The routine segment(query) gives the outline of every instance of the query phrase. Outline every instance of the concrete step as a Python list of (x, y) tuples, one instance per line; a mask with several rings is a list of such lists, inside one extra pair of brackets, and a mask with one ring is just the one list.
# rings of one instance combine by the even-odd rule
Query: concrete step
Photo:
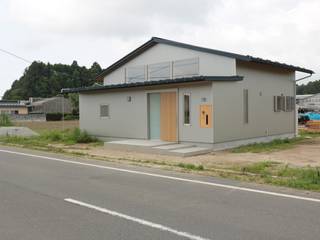
[(107, 149), (122, 151), (128, 151), (146, 153), (159, 154), (163, 155), (180, 156), (184, 157), (189, 156), (193, 156), (208, 153), (212, 151), (212, 148), (207, 146), (198, 146), (194, 144), (187, 144), (181, 143), (181, 144), (173, 142), (167, 142), (159, 140), (151, 140), (129, 139), (123, 139), (125, 140), (120, 140), (105, 142), (103, 146)]
[(212, 152), (212, 148), (202, 147), (194, 146), (194, 147), (178, 149), (169, 151), (169, 153), (180, 156), (186, 157), (190, 156), (194, 156), (208, 153)]
[(187, 148), (193, 147), (196, 145), (186, 144), (180, 144), (176, 143), (178, 144), (173, 144), (158, 146), (152, 148), (164, 150), (173, 150)]

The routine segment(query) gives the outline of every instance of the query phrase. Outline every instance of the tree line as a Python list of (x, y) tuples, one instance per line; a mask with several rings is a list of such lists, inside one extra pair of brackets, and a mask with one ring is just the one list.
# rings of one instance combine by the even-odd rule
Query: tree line
[(300, 95), (307, 94), (313, 94), (320, 93), (320, 80), (316, 80), (318, 81), (313, 81), (306, 83), (308, 84), (297, 85), (296, 92), (296, 94)]
[(98, 63), (94, 62), (90, 68), (87, 68), (83, 66), (79, 66), (75, 60), (71, 65), (63, 64), (53, 64), (34, 61), (30, 66), (26, 68), (22, 76), (13, 82), (11, 88), (4, 93), (3, 99), (12, 100), (26, 100), (30, 97), (39, 97), (46, 98), (55, 96), (60, 93), (62, 88), (72, 88), (90, 86), (94, 84), (96, 76), (103, 70)]

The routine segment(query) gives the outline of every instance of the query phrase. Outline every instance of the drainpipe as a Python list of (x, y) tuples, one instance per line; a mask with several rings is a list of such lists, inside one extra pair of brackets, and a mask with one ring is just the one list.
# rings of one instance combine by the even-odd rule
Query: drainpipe
[[(295, 137), (297, 137), (299, 135), (298, 130), (298, 110), (296, 106), (298, 104), (295, 104), (295, 110), (294, 108), (295, 112)], [(300, 78), (296, 80), (295, 79), (294, 87), (295, 101), (296, 99), (296, 82), (299, 82), (300, 81), (311, 77), (313, 73), (310, 73), (310, 74), (304, 77)]]

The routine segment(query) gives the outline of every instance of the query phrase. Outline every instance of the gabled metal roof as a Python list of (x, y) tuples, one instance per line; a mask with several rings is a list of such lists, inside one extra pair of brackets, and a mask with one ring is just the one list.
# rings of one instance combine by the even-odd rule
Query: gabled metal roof
[(126, 83), (100, 86), (96, 85), (88, 87), (79, 88), (75, 88), (69, 89), (71, 88), (63, 89), (62, 88), (61, 93), (71, 93), (88, 92), (92, 92), (108, 90), (115, 89), (123, 89), (141, 87), (156, 86), (173, 84), (182, 83), (194, 82), (217, 81), (242, 81), (244, 77), (240, 76), (195, 76), (193, 77), (189, 77), (172, 79), (168, 79), (153, 81), (136, 82), (130, 83)]
[(315, 73), (312, 70), (301, 67), (296, 66), (278, 62), (260, 58), (248, 55), (244, 55), (207, 48), (197, 46), (183, 43), (165, 39), (156, 37), (152, 37), (151, 39), (119, 60), (104, 70), (97, 77), (97, 79), (102, 78), (109, 73), (120, 67), (131, 60), (144, 52), (155, 45), (159, 43), (165, 44), (178, 47), (209, 53), (227, 57), (234, 58), (234, 59), (249, 62), (253, 62), (263, 64), (274, 65), (272, 66), (288, 69), (307, 73), (311, 74)]

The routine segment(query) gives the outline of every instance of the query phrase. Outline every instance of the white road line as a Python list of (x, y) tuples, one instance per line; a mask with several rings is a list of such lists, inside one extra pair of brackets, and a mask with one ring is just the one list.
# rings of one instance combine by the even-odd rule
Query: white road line
[(182, 232), (166, 226), (138, 218), (134, 217), (114, 211), (104, 208), (93, 205), (83, 202), (69, 198), (66, 198), (65, 201), (71, 203), (91, 209), (104, 213), (117, 217), (131, 221), (135, 222), (139, 224), (143, 225), (163, 231), (169, 232), (179, 236), (187, 238), (193, 240), (209, 240), (209, 239), (194, 235), (186, 232)]
[(223, 184), (216, 183), (198, 180), (183, 178), (151, 173), (139, 171), (119, 168), (100, 165), (85, 163), (76, 161), (60, 159), (58, 158), (44, 156), (24, 153), (20, 152), (5, 150), (0, 150), (0, 152), (8, 153), (13, 154), (31, 157), (44, 159), (71, 164), (74, 164), (84, 166), (110, 170), (128, 173), (148, 176), (160, 178), (164, 179), (168, 179), (177, 181), (193, 183), (223, 188), (236, 190), (249, 192), (262, 194), (280, 197), (307, 201), (320, 203), (320, 199), (314, 198), (304, 197), (295, 195), (279, 193), (275, 192), (260, 190), (249, 188)]

